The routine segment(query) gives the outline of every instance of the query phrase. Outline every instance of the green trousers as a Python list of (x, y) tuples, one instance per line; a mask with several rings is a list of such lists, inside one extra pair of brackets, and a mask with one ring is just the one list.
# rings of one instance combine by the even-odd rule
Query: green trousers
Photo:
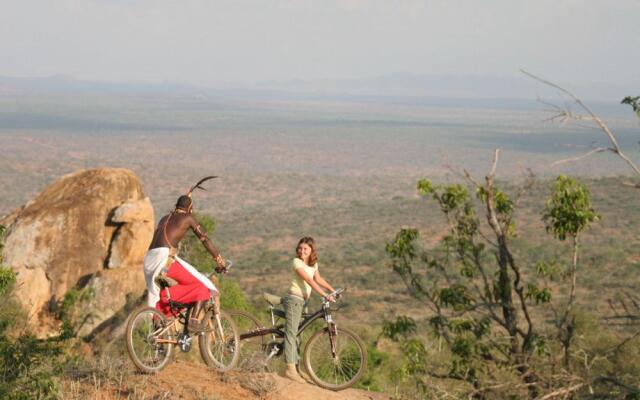
[(283, 297), (283, 303), (286, 316), (285, 331), (285, 345), (284, 349), (285, 355), (286, 364), (298, 364), (299, 360), (299, 353), (297, 347), (297, 337), (298, 329), (302, 314), (305, 302), (302, 298), (288, 294)]

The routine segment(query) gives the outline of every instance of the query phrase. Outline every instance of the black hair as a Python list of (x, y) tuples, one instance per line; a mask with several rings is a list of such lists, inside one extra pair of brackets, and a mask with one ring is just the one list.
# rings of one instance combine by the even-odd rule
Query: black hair
[(192, 204), (192, 198), (186, 195), (181, 195), (178, 199), (175, 206), (176, 209), (188, 210), (191, 206)]

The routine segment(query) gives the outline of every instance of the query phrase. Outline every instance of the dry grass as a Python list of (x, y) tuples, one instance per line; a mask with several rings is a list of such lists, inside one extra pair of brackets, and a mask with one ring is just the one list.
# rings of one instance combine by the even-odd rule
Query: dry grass
[(261, 398), (265, 398), (269, 394), (274, 392), (277, 388), (277, 384), (272, 374), (268, 372), (269, 369), (265, 354), (257, 352), (241, 360), (239, 367), (241, 373), (235, 377), (240, 386), (250, 391)]

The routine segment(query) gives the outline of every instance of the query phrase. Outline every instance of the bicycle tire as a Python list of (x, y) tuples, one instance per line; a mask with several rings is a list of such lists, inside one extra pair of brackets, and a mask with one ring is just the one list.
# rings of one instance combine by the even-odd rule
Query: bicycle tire
[[(126, 338), (127, 350), (130, 357), (137, 369), (144, 373), (156, 373), (162, 370), (171, 359), (173, 352), (174, 345), (171, 343), (166, 343), (160, 344), (154, 343), (157, 338), (149, 337), (158, 330), (158, 324), (163, 328), (167, 327), (168, 322), (166, 318), (162, 313), (155, 309), (150, 307), (144, 307), (137, 310), (131, 314), (127, 322), (126, 333)], [(170, 329), (162, 335), (162, 339), (166, 339), (170, 340), (175, 338), (173, 329)]]
[(198, 335), (199, 345), (201, 356), (207, 365), (221, 372), (225, 372), (234, 368), (238, 361), (240, 353), (239, 350), (239, 338), (238, 331), (235, 324), (229, 315), (225, 311), (221, 311), (219, 315), (225, 339), (223, 342), (219, 340), (221, 335), (218, 329), (214, 314), (208, 311), (205, 317), (208, 319), (207, 327), (212, 331), (205, 332)]
[(357, 334), (345, 328), (336, 327), (337, 334), (335, 338), (337, 350), (337, 357), (333, 359), (328, 327), (313, 334), (306, 344), (303, 357), (303, 361), (310, 378), (320, 387), (335, 391), (343, 390), (355, 384), (365, 371), (367, 363), (367, 352), (364, 343)]
[[(226, 310), (236, 325), (239, 336), (250, 331), (263, 327), (263, 324), (255, 317), (250, 313), (240, 310)], [(265, 352), (266, 344), (265, 335), (261, 335), (245, 339), (240, 339), (240, 363), (246, 360), (255, 357), (257, 353), (261, 355)]]

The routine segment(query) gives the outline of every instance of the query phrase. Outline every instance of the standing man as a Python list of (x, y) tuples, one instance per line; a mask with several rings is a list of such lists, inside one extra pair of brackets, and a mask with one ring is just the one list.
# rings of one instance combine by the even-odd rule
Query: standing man
[[(216, 272), (226, 272), (224, 259), (203, 230), (198, 222), (192, 214), (193, 205), (192, 194), (193, 190), (197, 188), (204, 190), (200, 185), (205, 181), (216, 177), (210, 176), (201, 180), (189, 190), (187, 194), (179, 197), (176, 203), (174, 211), (161, 218), (148, 251), (144, 259), (144, 271), (148, 292), (147, 302), (149, 306), (154, 307), (168, 316), (170, 315), (169, 299), (182, 303), (195, 303), (188, 325), (190, 330), (195, 332), (203, 329), (198, 318), (200, 311), (209, 299), (213, 296), (219, 305), (219, 292), (213, 283), (205, 276), (184, 260), (177, 256), (177, 249), (180, 242), (190, 229), (196, 235), (217, 263)], [(161, 292), (155, 281), (156, 277), (162, 273), (176, 281), (177, 285), (168, 288), (169, 298), (165, 289)]]

